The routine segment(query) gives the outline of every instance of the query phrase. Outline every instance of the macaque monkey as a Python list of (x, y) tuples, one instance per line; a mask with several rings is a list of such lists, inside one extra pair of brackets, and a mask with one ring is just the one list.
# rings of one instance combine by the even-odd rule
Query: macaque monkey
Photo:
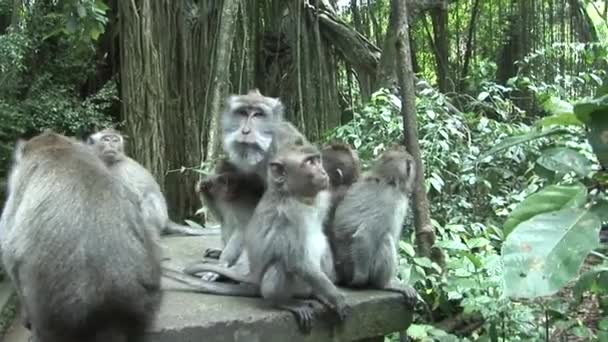
[(124, 138), (118, 131), (111, 129), (105, 129), (90, 136), (87, 142), (103, 161), (113, 175), (116, 176), (132, 188), (133, 191), (140, 196), (142, 203), (142, 212), (146, 221), (158, 227), (160, 234), (206, 235), (213, 232), (192, 228), (173, 222), (168, 215), (166, 200), (162, 192), (158, 183), (150, 172), (137, 162), (124, 153)]
[[(268, 163), (275, 155), (279, 147), (290, 145), (302, 145), (309, 144), (308, 140), (290, 123), (283, 119), (284, 106), (278, 98), (265, 97), (256, 88), (243, 95), (233, 95), (228, 97), (225, 110), (222, 114), (221, 121), (223, 133), (223, 149), (227, 156), (227, 160), (218, 166), (216, 173), (220, 174), (226, 171), (221, 168), (229, 167), (240, 174), (253, 179), (257, 176), (265, 190), (267, 177)], [(207, 249), (204, 255), (208, 257), (222, 258), (219, 263), (223, 266), (231, 266), (240, 258), (242, 247), (242, 230), (248, 225), (246, 219), (252, 215), (257, 202), (247, 202), (232, 209), (230, 204), (212, 196), (207, 196), (205, 202), (224, 207), (223, 216), (234, 218), (243, 218), (243, 220), (232, 220), (227, 230), (223, 235), (224, 247), (230, 246), (228, 256), (221, 257), (222, 251), (217, 249)], [(217, 280), (218, 274), (204, 273), (203, 279), (209, 281)]]
[[(239, 171), (226, 160), (222, 160), (217, 168), (218, 173), (198, 182), (195, 190), (199, 194), (201, 201), (208, 207), (210, 212), (221, 224), (221, 234), (224, 250), (207, 249), (205, 257), (219, 258), (219, 264), (227, 267), (232, 266), (239, 260), (242, 267), (246, 267), (246, 258), (240, 258), (244, 247), (245, 229), (253, 213), (253, 210), (261, 198), (264, 192), (264, 182), (255, 174), (246, 174)], [(219, 274), (212, 272), (205, 272), (201, 277), (204, 281), (217, 281)]]
[(402, 293), (408, 302), (413, 305), (416, 301), (417, 295), (413, 287), (396, 285), (397, 259), (397, 245), (409, 207), (408, 197), (412, 191), (416, 177), (414, 160), (404, 148), (398, 146), (385, 152), (374, 164), (371, 170), (349, 188), (336, 209), (330, 236), (336, 269), (340, 283), (350, 287), (384, 289)]
[(48, 130), (27, 141), (18, 141), (8, 182), (8, 199), (0, 221), (0, 241), (3, 265), (16, 290), (23, 309), (23, 323), (32, 333), (34, 342), (121, 341), (133, 341), (141, 339), (155, 317), (161, 301), (161, 267), (160, 252), (157, 245), (158, 233), (153, 227), (146, 226), (140, 211), (138, 196), (111, 174), (101, 160), (83, 143)]
[(332, 143), (322, 148), (321, 153), (323, 166), (327, 173), (330, 179), (330, 185), (329, 190), (331, 194), (331, 203), (324, 227), (325, 234), (331, 234), (331, 227), (336, 207), (343, 198), (346, 192), (351, 185), (358, 180), (360, 172), (360, 161), (356, 152), (348, 145), (340, 143)]
[[(233, 287), (255, 285), (259, 286), (259, 294), (274, 306), (288, 310), (294, 314), (302, 331), (310, 331), (311, 322), (314, 312), (307, 302), (298, 300), (302, 298), (315, 298), (336, 312), (340, 319), (344, 319), (348, 312), (344, 296), (332, 282), (335, 277), (329, 244), (322, 227), (329, 204), (329, 194), (326, 190), (329, 184), (329, 179), (321, 164), (321, 157), (317, 148), (311, 145), (301, 146), (293, 146), (282, 148), (269, 163), (268, 187), (256, 208), (246, 230), (245, 249), (251, 271), (247, 275), (216, 265), (204, 264), (198, 269), (191, 272), (212, 271), (245, 284), (222, 284), (205, 282), (183, 281), (187, 275), (178, 276), (175, 271), (169, 271), (165, 274), (190, 285), (199, 291), (209, 293), (208, 284), (216, 286), (228, 285)], [(247, 290), (234, 292), (239, 295)]]

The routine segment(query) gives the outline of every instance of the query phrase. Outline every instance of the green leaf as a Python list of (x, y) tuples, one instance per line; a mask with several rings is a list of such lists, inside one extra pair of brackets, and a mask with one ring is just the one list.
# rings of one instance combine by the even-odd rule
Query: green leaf
[(96, 0), (95, 3), (95, 8), (105, 13), (106, 11), (110, 9), (111, 8), (102, 1), (103, 0)]
[(489, 95), (489, 93), (484, 91), (485, 92), (481, 92), (478, 96), (477, 100), (480, 101), (484, 101)]
[(477, 160), (480, 161), (487, 157), (507, 148), (538, 139), (544, 137), (556, 134), (562, 134), (569, 133), (566, 129), (558, 127), (543, 131), (537, 131), (527, 134), (518, 136), (510, 137), (505, 139), (487, 152), (481, 155)]
[(603, 318), (603, 319), (599, 321), (598, 326), (599, 329), (604, 331), (608, 331), (608, 316), (607, 318)]
[(570, 126), (584, 126), (584, 123), (579, 120), (573, 113), (564, 113), (560, 114), (549, 116), (543, 118), (536, 123), (537, 126), (542, 127), (553, 125)]
[(407, 254), (408, 256), (413, 257), (415, 256), (415, 252), (414, 248), (411, 244), (407, 243), (404, 241), (399, 241), (399, 246), (400, 250)]
[(608, 169), (608, 115), (602, 115), (598, 112), (595, 112), (591, 117), (590, 122), (588, 125), (590, 129), (587, 134), (587, 137), (592, 148), (600, 163), (603, 167)]
[(608, 222), (608, 201), (607, 199), (604, 199), (600, 200), (591, 207), (592, 212), (594, 212), (599, 217), (602, 222)]
[(99, 36), (101, 35), (102, 31), (95, 27), (93, 27), (90, 31), (90, 36), (94, 41), (98, 40)]
[(78, 4), (76, 8), (76, 11), (79, 18), (84, 18), (86, 15), (86, 11), (85, 7), (81, 4)]
[(554, 96), (549, 97), (543, 104), (544, 109), (554, 115), (569, 114), (573, 114), (573, 106), (568, 102), (562, 100)]
[(596, 112), (600, 112), (604, 114), (608, 113), (608, 94), (606, 94), (596, 98), (587, 98), (578, 102), (574, 106), (574, 112), (579, 119), (586, 124), (589, 124), (591, 120), (591, 114)]
[(550, 170), (561, 173), (575, 172), (579, 177), (586, 177), (592, 171), (590, 163), (588, 159), (573, 149), (562, 147), (546, 149), (536, 162), (547, 169)]
[(582, 296), (585, 291), (592, 291), (597, 292), (596, 289), (604, 293), (608, 293), (608, 268), (604, 267), (591, 270), (587, 272), (580, 276), (576, 284), (573, 289), (573, 294), (575, 299), (578, 304), (582, 298)]
[(563, 210), (540, 214), (523, 223), (507, 237), (502, 249), (502, 258), (504, 266), (504, 294), (513, 298), (532, 298), (551, 295), (555, 293), (577, 275), (578, 271), (589, 252), (599, 245), (599, 232), (601, 223), (596, 215), (585, 209), (578, 209), (568, 208)]
[(516, 207), (510, 214), (503, 227), (504, 236), (506, 237), (519, 225), (523, 222), (539, 214), (559, 210), (563, 208), (576, 208), (580, 207), (586, 203), (587, 193), (587, 189), (582, 183), (576, 183), (572, 185), (550, 185), (529, 196)]

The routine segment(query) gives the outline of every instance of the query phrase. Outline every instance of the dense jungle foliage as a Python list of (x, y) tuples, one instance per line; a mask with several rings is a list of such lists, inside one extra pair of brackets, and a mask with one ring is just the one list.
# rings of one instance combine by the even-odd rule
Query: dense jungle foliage
[[(400, 278), (414, 285), (422, 298), (413, 323), (405, 335), (416, 341), (608, 341), (608, 84), (608, 1), (600, 0), (407, 0), (409, 38), (407, 44), (414, 75), (416, 117), (426, 193), (430, 206), (430, 217), (440, 255), (420, 253), (416, 247), (416, 217), (409, 219), (398, 249), (401, 257)], [(258, 87), (264, 95), (280, 97), (286, 103), (287, 115), (310, 139), (320, 143), (342, 139), (356, 148), (365, 164), (390, 145), (404, 142), (402, 103), (395, 69), (397, 29), (395, 5), (406, 0), (286, 0), (179, 0), (45, 0), (0, 0), (0, 184), (6, 176), (16, 138), (32, 136), (47, 127), (80, 138), (96, 129), (113, 125), (130, 135), (129, 153), (153, 172), (166, 192), (172, 216), (201, 221), (198, 198), (192, 193), (192, 182), (210, 166), (218, 152), (217, 116), (227, 95)], [(397, 335), (386, 338), (398, 342)]]

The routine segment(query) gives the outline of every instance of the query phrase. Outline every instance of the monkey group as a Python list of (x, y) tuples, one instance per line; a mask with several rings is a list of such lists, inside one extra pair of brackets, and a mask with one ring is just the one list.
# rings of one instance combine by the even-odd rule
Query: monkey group
[(223, 158), (217, 165), (214, 173), (198, 182), (194, 189), (214, 217), (220, 221), (223, 248), (204, 250), (204, 261), (191, 264), (180, 271), (161, 264), (160, 234), (206, 235), (210, 233), (178, 224), (168, 217), (166, 199), (152, 174), (124, 152), (125, 137), (113, 128), (93, 133), (85, 142), (47, 130), (27, 141), (17, 142), (7, 184), (7, 200), (0, 221), (0, 248), (3, 264), (22, 304), (23, 323), (32, 333), (34, 342), (66, 341), (140, 341), (156, 316), (165, 287), (161, 285), (161, 277), (173, 278), (184, 286), (174, 289), (221, 295), (261, 297), (271, 306), (292, 312), (304, 334), (311, 330), (315, 303), (319, 302), (331, 310), (339, 321), (346, 319), (350, 310), (339, 287), (381, 289), (401, 293), (409, 306), (416, 304), (417, 294), (413, 287), (397, 283), (397, 247), (416, 177), (414, 160), (401, 146), (388, 149), (363, 174), (357, 153), (347, 144), (333, 143), (320, 148), (309, 142), (297, 128), (283, 117), (284, 107), (281, 101), (252, 90), (246, 94), (229, 96), (221, 118)]

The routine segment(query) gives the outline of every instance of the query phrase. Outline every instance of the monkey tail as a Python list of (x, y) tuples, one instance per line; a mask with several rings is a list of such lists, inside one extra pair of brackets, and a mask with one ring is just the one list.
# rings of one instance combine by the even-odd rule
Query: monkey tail
[(169, 285), (164, 282), (161, 286), (163, 290), (187, 292), (205, 293), (210, 294), (247, 297), (260, 297), (260, 292), (257, 285), (244, 283), (239, 284), (235, 284), (208, 282), (172, 269), (167, 267), (163, 267), (163, 276), (179, 283), (176, 285)]
[(220, 231), (219, 229), (205, 228), (207, 229), (197, 229), (193, 228), (183, 225), (177, 223), (169, 220), (165, 229), (167, 233), (172, 234), (178, 234), (192, 236), (218, 235)]

